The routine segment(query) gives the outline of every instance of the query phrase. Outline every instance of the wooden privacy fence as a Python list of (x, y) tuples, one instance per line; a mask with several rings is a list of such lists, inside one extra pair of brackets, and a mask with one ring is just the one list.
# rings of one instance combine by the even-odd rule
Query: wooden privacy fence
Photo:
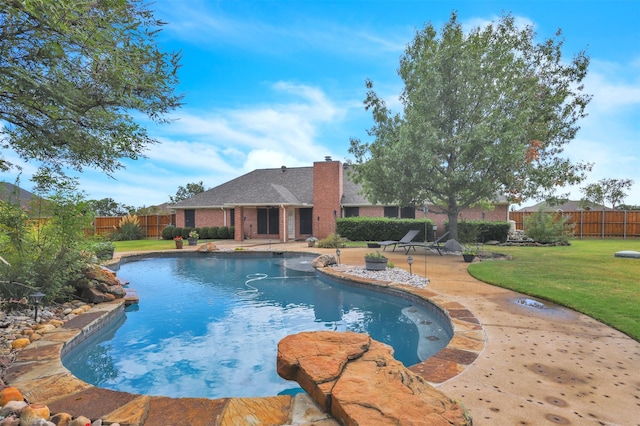
[[(567, 211), (554, 213), (568, 218), (568, 223), (575, 224), (573, 232), (575, 236), (579, 238), (590, 237), (621, 237), (625, 238), (632, 237), (640, 237), (640, 211), (609, 210), (605, 211), (585, 210), (580, 211)], [(509, 219), (515, 221), (517, 229), (526, 231), (525, 218), (536, 213), (534, 212), (509, 212)]]
[[(155, 238), (160, 239), (164, 227), (171, 224), (175, 225), (176, 218), (176, 214), (167, 214), (163, 215), (137, 215), (139, 224), (143, 231), (144, 238)], [(93, 235), (98, 235), (107, 237), (111, 235), (118, 226), (122, 217), (96, 217), (93, 222), (93, 227), (92, 231)]]

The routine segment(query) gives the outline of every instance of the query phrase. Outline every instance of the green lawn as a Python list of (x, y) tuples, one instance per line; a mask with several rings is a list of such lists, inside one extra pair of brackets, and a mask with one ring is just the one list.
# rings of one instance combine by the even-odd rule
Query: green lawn
[[(117, 241), (114, 242), (116, 252), (143, 251), (149, 251), (162, 250), (175, 249), (175, 244), (173, 240), (154, 240), (150, 239), (148, 240)], [(186, 245), (187, 241), (185, 240), (184, 244)]]
[(615, 252), (623, 250), (640, 251), (640, 240), (573, 240), (570, 246), (560, 247), (485, 247), (486, 251), (508, 254), (514, 256), (512, 261), (486, 261), (470, 265), (469, 272), (476, 278), (482, 281), (566, 306), (590, 316), (619, 330), (640, 342), (640, 259), (618, 258), (613, 256)]

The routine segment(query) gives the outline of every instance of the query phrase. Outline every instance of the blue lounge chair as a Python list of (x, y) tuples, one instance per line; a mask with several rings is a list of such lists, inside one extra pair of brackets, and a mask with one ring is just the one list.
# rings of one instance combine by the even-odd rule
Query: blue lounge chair
[(379, 243), (383, 247), (383, 251), (385, 251), (387, 247), (393, 245), (393, 251), (395, 251), (396, 247), (401, 244), (410, 243), (412, 242), (414, 238), (419, 234), (419, 230), (409, 230), (403, 238), (397, 241), (393, 240), (384, 241)]

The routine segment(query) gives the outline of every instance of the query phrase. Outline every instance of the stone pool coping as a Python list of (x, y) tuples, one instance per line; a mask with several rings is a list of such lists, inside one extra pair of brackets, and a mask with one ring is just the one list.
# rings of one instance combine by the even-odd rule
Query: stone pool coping
[[(73, 376), (62, 364), (61, 358), (69, 350), (123, 312), (125, 300), (120, 300), (98, 304), (88, 311), (47, 334), (21, 351), (5, 376), (7, 383), (18, 388), (28, 401), (42, 403), (48, 405), (52, 413), (66, 412), (74, 416), (82, 415), (95, 420), (99, 418), (106, 423), (118, 423), (126, 425), (182, 424), (194, 425), (270, 424), (275, 425), (298, 424), (303, 420), (325, 421), (331, 424), (337, 423), (318, 410), (305, 394), (254, 398), (175, 398), (132, 394), (95, 387)], [(431, 290), (402, 284), (379, 281), (352, 276), (348, 270), (354, 266), (342, 265), (332, 268), (320, 268), (319, 271), (343, 282), (347, 280), (362, 285), (378, 286), (382, 291), (401, 292), (408, 296), (440, 307), (452, 323), (453, 337), (447, 346), (435, 355), (409, 369), (435, 386), (443, 383), (460, 374), (476, 360), (485, 348), (486, 335), (482, 326), (473, 314), (458, 302), (453, 302)]]

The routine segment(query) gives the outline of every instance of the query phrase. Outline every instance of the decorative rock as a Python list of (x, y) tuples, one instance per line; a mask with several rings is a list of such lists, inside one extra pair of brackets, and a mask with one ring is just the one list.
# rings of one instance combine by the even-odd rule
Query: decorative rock
[(462, 252), (465, 248), (459, 243), (455, 240), (449, 240), (444, 244), (444, 248), (446, 251), (455, 252)]
[(216, 245), (212, 242), (208, 242), (200, 246), (195, 250), (198, 252), (208, 252), (217, 251), (218, 249)]
[(79, 416), (71, 421), (68, 426), (91, 426), (91, 420), (83, 416)]
[(11, 343), (11, 348), (14, 349), (21, 349), (25, 347), (31, 343), (31, 340), (27, 338), (20, 338), (13, 340)]
[(0, 421), (0, 426), (19, 426), (20, 424), (20, 418), (19, 418), (15, 416), (10, 416)]
[(41, 339), (42, 337), (42, 335), (38, 333), (33, 333), (33, 334), (29, 336), (30, 342), (33, 342)]
[(28, 404), (23, 400), (12, 400), (3, 405), (2, 409), (0, 409), (0, 416), (6, 416), (12, 413), (20, 413)]
[(337, 264), (337, 262), (335, 256), (327, 254), (326, 254), (319, 256), (313, 260), (311, 264), (314, 268), (318, 268), (327, 267), (327, 266)]
[(57, 426), (68, 426), (72, 420), (72, 416), (70, 414), (66, 413), (58, 413), (51, 417), (51, 421)]
[(423, 379), (406, 368), (392, 356), (393, 349), (362, 334), (347, 332), (305, 332), (294, 335), (290, 335), (279, 341), (277, 363), (279, 375), (286, 379), (294, 380), (324, 409), (344, 424), (356, 426), (383, 425), (469, 425), (461, 406), (430, 385)]
[(56, 327), (54, 325), (50, 324), (40, 324), (40, 325), (36, 327), (36, 332), (42, 335), (50, 332), (54, 330), (55, 330)]
[(11, 401), (23, 401), (24, 397), (20, 391), (17, 388), (9, 386), (11, 387), (6, 387), (0, 391), (0, 406), (4, 406)]
[(31, 426), (36, 420), (41, 419), (48, 420), (50, 416), (50, 412), (48, 407), (43, 404), (30, 404), (21, 411), (20, 418), (20, 426)]

